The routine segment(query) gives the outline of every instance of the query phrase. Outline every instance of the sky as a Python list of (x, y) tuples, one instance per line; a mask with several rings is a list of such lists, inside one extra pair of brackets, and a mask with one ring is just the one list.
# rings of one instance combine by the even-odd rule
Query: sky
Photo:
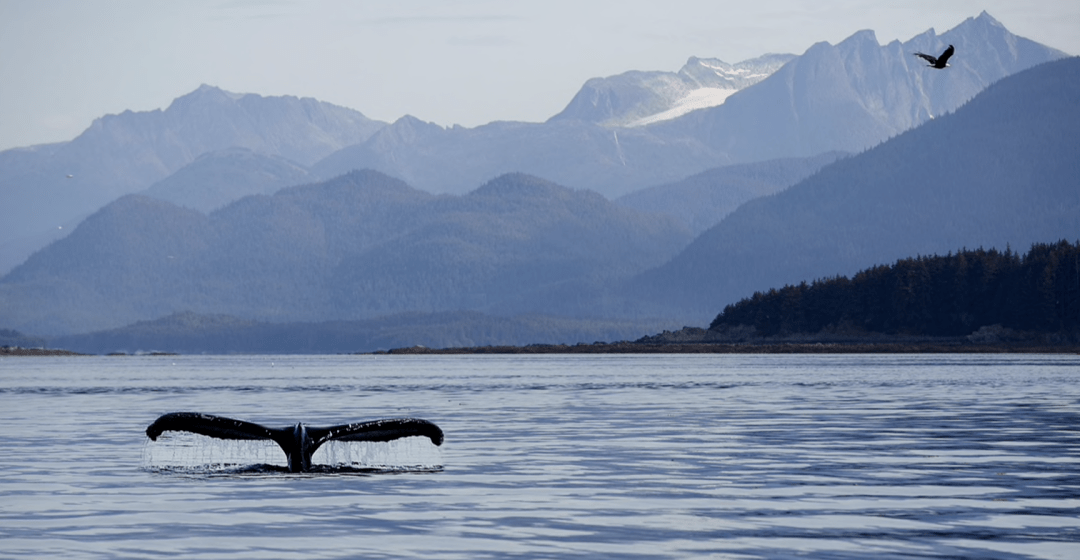
[(1012, 32), (1073, 55), (1080, 54), (1080, 2), (1057, 0), (990, 0), (974, 1), (758, 0), (750, 3), (709, 0), (458, 0), (250, 0), (0, 0), (0, 149), (73, 139), (102, 115), (165, 108), (175, 99), (207, 83), (232, 92), (311, 97), (360, 111), (370, 118), (391, 122), (407, 114), (445, 126), (476, 126), (498, 120), (541, 122), (562, 110), (587, 79), (636, 70), (677, 71), (689, 57), (717, 58), (732, 63), (770, 53), (801, 53), (820, 40), (836, 44), (859, 30), (874, 29), (879, 42), (904, 41), (931, 28), (940, 34), (985, 10)]

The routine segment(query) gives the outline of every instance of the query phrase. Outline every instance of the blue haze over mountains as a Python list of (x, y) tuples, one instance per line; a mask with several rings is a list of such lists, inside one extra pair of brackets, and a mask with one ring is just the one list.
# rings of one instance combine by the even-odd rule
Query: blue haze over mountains
[[(232, 94), (206, 85), (180, 98), (164, 111), (108, 115), (70, 142), (0, 152), (0, 186), (6, 201), (0, 208), (0, 273), (8, 271), (36, 250), (70, 231), (80, 220), (118, 196), (147, 189), (206, 153), (235, 147), (251, 149), (258, 155), (284, 157), (308, 169), (312, 179), (328, 179), (354, 169), (373, 169), (404, 180), (412, 186), (430, 192), (464, 193), (503, 173), (524, 172), (573, 188), (594, 190), (612, 198), (647, 187), (674, 182), (719, 165), (815, 155), (832, 150), (859, 151), (959, 105), (990, 83), (1029, 66), (1065, 55), (1014, 35), (985, 12), (938, 36), (931, 30), (903, 44), (878, 45), (871, 32), (860, 32), (835, 46), (820, 42), (801, 56), (771, 55), (729, 66), (715, 59), (692, 59), (678, 72), (633, 72), (588, 81), (563, 112), (544, 123), (499, 122), (474, 128), (443, 127), (407, 116), (392, 124), (371, 121), (358, 112), (309, 99)], [(627, 128), (611, 126), (669, 106), (692, 86), (743, 88), (721, 105), (648, 126)], [(927, 72), (912, 50), (937, 52), (954, 42), (961, 52), (946, 76)], [(166, 195), (159, 188), (154, 195), (206, 209), (208, 202)], [(752, 80), (732, 78), (739, 70), (759, 77)], [(205, 184), (187, 190), (209, 190)]]
[[(636, 73), (591, 81), (563, 112), (545, 123), (495, 123), (471, 129), (446, 128), (407, 117), (387, 126), (357, 112), (307, 99), (240, 96), (205, 86), (162, 111), (106, 116), (73, 142), (0, 152), (0, 187), (9, 201), (0, 212), (0, 252), (5, 258), (53, 239), (90, 214), (71, 234), (50, 245), (0, 279), (0, 326), (48, 336), (107, 329), (187, 311), (265, 321), (366, 320), (399, 313), (473, 312), (472, 329), (501, 317), (545, 313), (583, 320), (620, 318), (666, 327), (706, 323), (725, 305), (756, 290), (842, 273), (912, 255), (978, 246), (1025, 245), (1080, 235), (1076, 58), (1045, 65), (1007, 79), (964, 105), (990, 83), (1064, 54), (1013, 35), (984, 13), (939, 36), (929, 33), (881, 47), (869, 32), (859, 32), (836, 46), (820, 43), (718, 105), (647, 126), (622, 126), (648, 112), (670, 107), (675, 73)], [(938, 52), (951, 42), (958, 52), (945, 72), (927, 69), (911, 51)], [(655, 83), (667, 84), (664, 94), (647, 91)], [(619, 105), (612, 98), (646, 100)]]
[[(271, 196), (248, 196), (208, 215), (141, 195), (126, 195), (85, 220), (75, 233), (36, 254), (0, 282), (5, 315), (35, 321), (27, 331), (48, 333), (81, 331), (111, 327), (181, 311), (227, 314), (266, 321), (356, 320), (409, 311), (439, 312), (466, 309), (519, 313), (561, 310), (576, 311), (574, 298), (545, 295), (553, 290), (578, 291), (660, 264), (691, 240), (687, 231), (668, 216), (638, 214), (589, 191), (573, 191), (527, 175), (502, 176), (466, 195), (432, 195), (374, 171), (357, 171), (320, 183), (287, 188)], [(47, 316), (40, 311), (42, 304), (52, 310)]]
[(97, 119), (87, 130), (70, 142), (0, 151), (0, 185), (5, 203), (0, 206), (0, 271), (6, 271), (36, 250), (66, 233), (89, 214), (122, 195), (140, 191), (180, 170), (202, 154), (239, 147), (290, 160), (305, 167), (341, 148), (364, 140), (385, 124), (365, 118), (359, 112), (310, 99), (234, 94), (204, 85), (193, 92), (175, 100), (167, 109), (136, 113), (130, 111)]

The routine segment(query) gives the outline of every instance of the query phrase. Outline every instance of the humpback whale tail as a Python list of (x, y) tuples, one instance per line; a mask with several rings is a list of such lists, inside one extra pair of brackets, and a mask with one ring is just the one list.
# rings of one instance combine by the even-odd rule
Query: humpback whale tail
[(154, 441), (165, 431), (185, 431), (220, 439), (245, 440), (271, 440), (277, 443), (287, 455), (289, 472), (303, 472), (311, 469), (311, 459), (316, 450), (328, 440), (384, 442), (412, 436), (428, 437), (436, 446), (443, 444), (443, 431), (436, 425), (426, 420), (414, 418), (384, 419), (327, 427), (309, 427), (301, 423), (286, 428), (269, 428), (249, 422), (194, 412), (177, 412), (163, 415), (146, 428), (146, 435)]

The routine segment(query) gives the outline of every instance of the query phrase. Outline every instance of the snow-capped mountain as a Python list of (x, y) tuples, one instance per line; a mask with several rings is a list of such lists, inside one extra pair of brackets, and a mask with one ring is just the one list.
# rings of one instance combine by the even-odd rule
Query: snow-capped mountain
[[(895, 41), (881, 46), (872, 30), (858, 31), (838, 44), (818, 43), (762, 81), (731, 96), (724, 104), (648, 127), (655, 133), (674, 139), (692, 137), (740, 162), (787, 157), (805, 157), (831, 150), (859, 152), (943, 114), (954, 111), (992, 83), (1040, 63), (1062, 58), (1067, 54), (1013, 34), (985, 11), (939, 35), (931, 29), (905, 42)], [(928, 69), (924, 60), (914, 56), (914, 52), (941, 53), (950, 43), (957, 50), (946, 70)]]
[[(317, 177), (328, 178), (354, 169), (373, 168), (429, 192), (462, 193), (488, 178), (514, 171), (532, 174), (570, 187), (592, 189), (612, 199), (643, 188), (676, 181), (718, 166), (815, 155), (830, 151), (861, 152), (889, 138), (956, 109), (993, 82), (1040, 63), (1065, 57), (1065, 53), (1012, 34), (985, 12), (938, 36), (932, 29), (907, 41), (881, 45), (872, 31), (860, 31), (836, 45), (820, 42), (753, 85), (744, 84), (758, 78), (751, 65), (726, 72), (718, 62), (688, 64), (680, 74), (636, 72), (590, 81), (563, 112), (544, 123), (493, 123), (473, 128), (447, 128), (405, 119), (385, 128), (368, 141), (336, 152), (311, 168)], [(610, 123), (624, 122), (628, 125), (675, 114), (696, 100), (707, 103), (709, 89), (724, 90), (742, 86), (720, 105), (692, 111), (675, 118), (641, 126), (616, 126)], [(958, 49), (947, 70), (930, 69), (913, 51), (939, 52), (952, 43)], [(744, 70), (746, 83), (732, 79)]]
[(795, 57), (789, 54), (770, 54), (731, 65), (719, 59), (693, 57), (677, 72), (649, 71), (632, 71), (613, 76), (588, 80), (563, 111), (550, 120), (581, 120), (610, 127), (636, 127), (676, 118), (694, 110), (720, 105), (733, 93), (757, 83), (769, 76)]

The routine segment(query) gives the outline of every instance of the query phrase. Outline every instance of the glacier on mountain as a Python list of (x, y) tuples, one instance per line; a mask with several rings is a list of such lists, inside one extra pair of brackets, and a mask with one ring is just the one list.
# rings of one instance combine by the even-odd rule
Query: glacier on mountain
[(692, 90), (680, 99), (676, 100), (673, 106), (666, 110), (631, 122), (624, 126), (631, 127), (644, 126), (667, 120), (675, 119), (695, 110), (718, 106), (724, 103), (728, 97), (739, 90), (732, 89), (705, 87)]
[(568, 120), (580, 120), (608, 127), (637, 127), (677, 118), (695, 110), (721, 105), (733, 93), (762, 81), (795, 57), (789, 54), (769, 54), (732, 65), (719, 59), (691, 57), (678, 72), (648, 71), (631, 71), (609, 77), (592, 79), (586, 82), (564, 110), (550, 119), (551, 121)]

